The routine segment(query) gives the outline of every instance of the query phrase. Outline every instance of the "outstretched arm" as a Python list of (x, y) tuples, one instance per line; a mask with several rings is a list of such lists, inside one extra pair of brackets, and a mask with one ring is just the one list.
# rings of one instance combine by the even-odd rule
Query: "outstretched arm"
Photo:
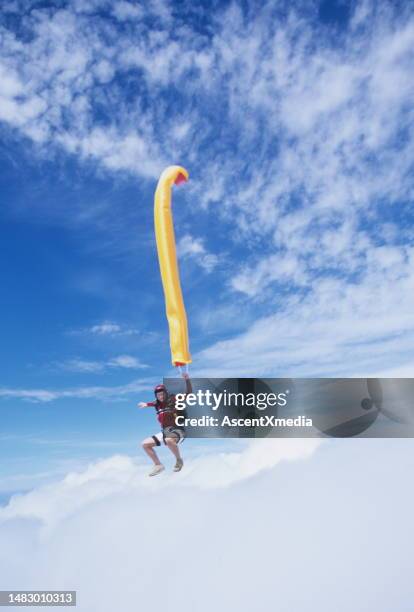
[(188, 373), (183, 373), (183, 375), (182, 375), (185, 380), (186, 384), (186, 388), (185, 395), (186, 395), (193, 392), (192, 387), (191, 381)]
[(152, 406), (152, 407), (154, 406), (154, 402), (140, 402), (136, 405), (140, 408), (143, 408)]

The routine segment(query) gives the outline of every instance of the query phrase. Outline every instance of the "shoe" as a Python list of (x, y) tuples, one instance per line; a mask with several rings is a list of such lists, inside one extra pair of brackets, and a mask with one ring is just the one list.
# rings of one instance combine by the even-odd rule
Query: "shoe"
[(178, 472), (182, 469), (183, 465), (183, 460), (181, 459), (177, 459), (176, 463), (173, 469), (174, 472)]
[(155, 476), (161, 473), (165, 468), (162, 464), (158, 464), (160, 465), (155, 465), (151, 472), (147, 475), (151, 476)]

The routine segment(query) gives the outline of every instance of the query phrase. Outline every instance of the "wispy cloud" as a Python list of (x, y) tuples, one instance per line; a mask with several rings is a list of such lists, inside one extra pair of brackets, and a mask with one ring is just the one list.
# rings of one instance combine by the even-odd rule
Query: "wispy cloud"
[(380, 248), (376, 258), (371, 252), (372, 259), (361, 280), (347, 283), (327, 277), (313, 283), (302, 292), (295, 295), (286, 294), (280, 284), (273, 295), (278, 304), (278, 313), (257, 318), (247, 331), (227, 341), (219, 342), (195, 356), (195, 362), (199, 364), (200, 372), (211, 375), (226, 372), (233, 375), (314, 376), (354, 376), (375, 375), (379, 372), (392, 369), (403, 372), (414, 372), (414, 363), (412, 347), (414, 339), (414, 318), (412, 304), (409, 298), (414, 288), (414, 249), (409, 249), (404, 260), (400, 256), (400, 252), (384, 251)]
[[(216, 345), (199, 355), (203, 362), (224, 347), (240, 354), (231, 367), (244, 369), (251, 350), (263, 369), (275, 371), (309, 360), (302, 372), (366, 371), (370, 346), (350, 351), (357, 328), (362, 342), (378, 342), (371, 366), (387, 368), (393, 358), (405, 363), (411, 358), (403, 338), (414, 336), (411, 267), (414, 236), (412, 229), (414, 122), (413, 117), (414, 19), (411, 6), (366, 0), (352, 4), (340, 28), (317, 19), (319, 4), (264, 2), (258, 11), (255, 3), (229, 4), (217, 11), (177, 11), (169, 2), (150, 2), (140, 5), (121, 1), (114, 9), (97, 1), (69, 5), (64, 9), (35, 7), (24, 15), (16, 4), (14, 25), (3, 19), (2, 33), (0, 118), (9, 129), (31, 140), (43, 154), (59, 149), (113, 172), (126, 171), (134, 175), (153, 179), (166, 162), (180, 161), (190, 167), (192, 179), (182, 198), (192, 200), (179, 251), (207, 271), (216, 270), (224, 234), (226, 242), (226, 272), (217, 288), (223, 295), (221, 312), (240, 295), (240, 308), (252, 303), (257, 306), (257, 322), (230, 345)], [(92, 333), (106, 335), (122, 333), (103, 324)], [(232, 352), (224, 352), (228, 364)], [(394, 333), (393, 342), (383, 339)]]
[(112, 12), (115, 17), (120, 21), (125, 21), (138, 19), (143, 17), (145, 13), (142, 7), (125, 1), (121, 1), (116, 3), (116, 5), (112, 7)]
[(128, 396), (147, 391), (153, 387), (153, 381), (139, 379), (123, 385), (113, 386), (83, 386), (75, 388), (59, 390), (33, 389), (0, 388), (0, 398), (9, 399), (19, 399), (37, 402), (50, 402), (62, 399), (96, 399), (106, 401), (122, 401)]
[(117, 324), (109, 322), (104, 322), (104, 323), (92, 326), (89, 331), (93, 334), (102, 335), (110, 335), (122, 332), (121, 331), (121, 326)]
[(55, 392), (43, 389), (22, 389), (0, 388), (0, 398), (7, 398), (5, 399), (13, 398), (41, 402), (49, 402), (55, 400), (59, 395)]
[(97, 373), (102, 372), (111, 368), (116, 369), (144, 369), (148, 367), (146, 364), (141, 363), (141, 361), (135, 357), (128, 355), (121, 355), (105, 361), (91, 361), (80, 359), (71, 359), (57, 364), (57, 367), (67, 371), (83, 373)]
[(120, 356), (113, 358), (107, 362), (109, 367), (128, 369), (144, 369), (148, 367), (147, 365), (142, 363), (136, 358), (132, 356), (126, 355), (120, 355)]
[(231, 285), (234, 289), (251, 297), (263, 297), (268, 286), (276, 282), (290, 285), (294, 284), (298, 286), (306, 286), (309, 281), (309, 276), (300, 261), (294, 256), (286, 254), (284, 255), (271, 255), (265, 258), (260, 259), (257, 264), (240, 270), (232, 280)]
[(137, 329), (131, 328), (114, 322), (108, 321), (104, 321), (104, 322), (93, 325), (91, 327), (75, 330), (73, 330), (69, 333), (72, 335), (90, 335), (106, 337), (132, 336), (137, 335), (142, 335), (144, 334)]
[(212, 272), (219, 262), (219, 257), (216, 255), (207, 251), (201, 238), (196, 238), (186, 233), (179, 241), (177, 246), (178, 254), (183, 258), (189, 258), (196, 262), (197, 264), (207, 272)]

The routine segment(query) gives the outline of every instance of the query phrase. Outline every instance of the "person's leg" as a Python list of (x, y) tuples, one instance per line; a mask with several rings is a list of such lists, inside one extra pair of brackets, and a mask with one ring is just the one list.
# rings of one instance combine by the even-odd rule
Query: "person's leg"
[(161, 445), (156, 440), (154, 435), (154, 437), (150, 437), (143, 440), (142, 445), (142, 446), (144, 450), (154, 463), (156, 465), (161, 465), (161, 463), (154, 449), (155, 447)]
[(176, 437), (166, 437), (165, 439), (165, 443), (169, 449), (173, 454), (177, 460), (181, 460), (181, 458), (178, 446)]
[(158, 434), (147, 439), (143, 440), (142, 445), (144, 450), (152, 460), (154, 463), (154, 467), (148, 475), (151, 476), (155, 476), (161, 473), (165, 468), (161, 463), (154, 449), (155, 446), (161, 446), (160, 438), (162, 438), (162, 434)]
[(165, 443), (176, 458), (176, 463), (174, 467), (174, 471), (176, 471), (176, 472), (181, 470), (183, 466), (183, 460), (182, 460), (178, 446), (178, 441), (176, 437), (165, 437)]

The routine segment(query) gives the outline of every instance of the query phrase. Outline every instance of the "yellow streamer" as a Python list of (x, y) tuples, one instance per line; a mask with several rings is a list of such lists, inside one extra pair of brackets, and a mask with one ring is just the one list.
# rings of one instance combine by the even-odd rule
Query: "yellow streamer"
[(155, 230), (158, 256), (165, 299), (166, 311), (169, 327), (172, 362), (175, 366), (192, 363), (191, 356), (189, 352), (189, 345), (187, 320), (180, 282), (176, 251), (174, 229), (171, 208), (171, 193), (173, 184), (177, 185), (188, 180), (189, 176), (187, 171), (183, 167), (177, 166), (168, 166), (160, 176), (155, 194), (154, 209)]

